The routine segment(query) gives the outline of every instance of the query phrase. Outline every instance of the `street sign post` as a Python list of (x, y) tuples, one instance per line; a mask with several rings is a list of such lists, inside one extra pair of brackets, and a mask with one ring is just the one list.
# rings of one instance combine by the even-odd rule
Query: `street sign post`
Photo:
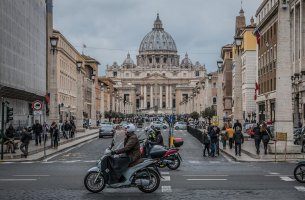
[(278, 132), (276, 133), (275, 144), (275, 163), (277, 160), (277, 154), (276, 149), (277, 145), (277, 141), (284, 141), (285, 143), (285, 160), (286, 162), (287, 152), (287, 133), (282, 132)]

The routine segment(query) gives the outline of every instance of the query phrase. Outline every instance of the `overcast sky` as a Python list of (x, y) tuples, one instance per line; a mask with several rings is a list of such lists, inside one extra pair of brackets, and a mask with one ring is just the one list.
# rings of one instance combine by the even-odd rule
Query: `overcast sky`
[[(100, 62), (99, 74), (103, 76), (106, 64), (111, 65), (115, 60), (121, 65), (129, 51), (135, 63), (141, 41), (152, 28), (158, 12), (164, 28), (174, 39), (180, 56), (180, 61), (183, 59), (186, 52), (194, 64), (197, 61), (206, 65), (208, 71), (212, 71), (216, 70), (216, 61), (219, 60), (221, 47), (232, 42), (235, 29), (235, 18), (239, 13), (241, 6), (241, 0), (53, 0), (54, 22), (54, 28), (58, 30), (82, 53), (82, 43), (88, 47), (84, 49), (84, 53), (94, 58)], [(256, 11), (262, 0), (243, 0), (243, 8), (245, 12), (247, 25), (250, 23), (251, 16), (255, 16)]]

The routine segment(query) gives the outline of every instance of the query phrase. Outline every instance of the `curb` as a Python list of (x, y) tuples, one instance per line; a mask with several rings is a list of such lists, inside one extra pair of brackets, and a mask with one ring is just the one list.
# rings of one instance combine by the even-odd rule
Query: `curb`
[[(78, 145), (89, 141), (94, 139), (98, 138), (98, 134), (97, 136), (90, 138), (89, 138), (85, 140), (70, 146), (68, 146), (62, 149), (51, 153), (36, 159), (28, 159), (12, 160), (8, 159), (4, 160), (0, 160), (0, 165), (3, 162), (16, 162), (14, 163), (23, 162), (36, 161), (40, 161), (46, 158), (61, 152), (73, 147), (77, 146)], [(79, 137), (78, 139), (68, 140), (70, 141), (65, 141), (62, 145), (70, 142), (75, 141), (79, 139), (83, 139), (83, 138), (91, 136), (98, 133), (99, 132), (95, 132), (85, 136)], [(45, 151), (43, 149), (41, 150), (29, 155), (34, 155), (38, 153)], [(47, 148), (45, 149), (47, 150), (51, 148), (51, 147)], [(19, 158), (14, 158), (17, 159)], [(20, 156), (21, 158), (21, 155)]]

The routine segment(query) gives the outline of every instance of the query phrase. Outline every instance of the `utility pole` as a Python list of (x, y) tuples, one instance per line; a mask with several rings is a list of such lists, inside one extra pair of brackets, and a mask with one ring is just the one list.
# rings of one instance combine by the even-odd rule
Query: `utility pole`
[(2, 103), (2, 107), (0, 108), (2, 108), (2, 112), (1, 125), (1, 160), (3, 160), (3, 152), (4, 136), (4, 107), (5, 105), (3, 97), (1, 99)]

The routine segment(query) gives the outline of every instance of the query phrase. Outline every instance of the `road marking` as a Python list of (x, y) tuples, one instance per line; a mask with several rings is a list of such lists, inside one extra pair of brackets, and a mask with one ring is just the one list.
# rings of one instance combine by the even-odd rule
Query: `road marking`
[(218, 164), (222, 162), (218, 161), (209, 161), (209, 163), (214, 164)]
[(284, 176), (280, 177), (283, 181), (295, 181), (295, 180), (287, 176)]
[(37, 179), (0, 179), (0, 181), (37, 181)]
[(295, 186), (295, 190), (296, 189), (301, 192), (305, 192), (305, 187), (303, 186)]
[(169, 172), (161, 172), (162, 175), (169, 175)]
[(11, 164), (15, 162), (13, 162), (0, 162), (2, 164)]
[(198, 161), (188, 161), (189, 163), (194, 164), (200, 164), (202, 162)]
[(35, 162), (33, 162), (20, 162), (23, 164), (31, 164)]
[(227, 177), (230, 175), (184, 175), (182, 176), (191, 177)]
[(285, 176), (289, 177), (290, 176), (294, 176), (292, 175), (285, 175), (277, 174), (279, 175), (276, 174), (274, 175), (265, 175), (263, 176), (270, 177), (274, 177)]
[(88, 161), (84, 161), (82, 162), (89, 163), (94, 163), (98, 161), (94, 160), (86, 160)]
[(55, 163), (57, 161), (44, 161), (40, 163), (46, 164)]
[(51, 175), (13, 175), (11, 176), (20, 177), (47, 177)]
[(162, 178), (161, 181), (170, 181), (170, 176), (163, 176), (163, 180)]
[(279, 175), (281, 173), (275, 173), (271, 172), (268, 174), (273, 175)]
[(228, 179), (187, 179), (185, 180), (192, 181), (225, 181)]
[(63, 161), (60, 163), (71, 163), (80, 162), (82, 160), (73, 160), (69, 161)]
[(161, 191), (164, 192), (172, 192), (171, 186), (162, 186), (162, 187)]

